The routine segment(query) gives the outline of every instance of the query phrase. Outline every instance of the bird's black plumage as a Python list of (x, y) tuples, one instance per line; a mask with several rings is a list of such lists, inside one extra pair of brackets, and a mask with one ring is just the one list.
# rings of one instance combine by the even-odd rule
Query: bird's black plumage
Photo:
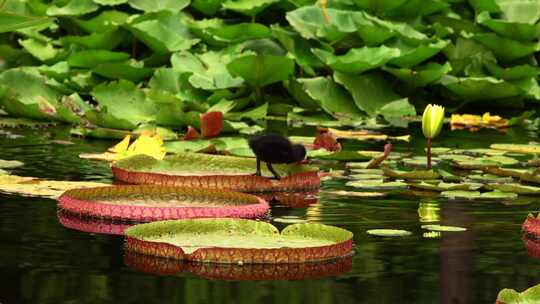
[(305, 158), (306, 150), (304, 146), (300, 144), (293, 144), (286, 138), (280, 135), (274, 134), (267, 134), (254, 137), (249, 140), (249, 146), (256, 156), (257, 160), (257, 169), (255, 174), (261, 176), (260, 167), (260, 162), (262, 161), (266, 162), (268, 168), (272, 173), (276, 179), (280, 178), (279, 176), (272, 167), (272, 163), (292, 163), (301, 161)]

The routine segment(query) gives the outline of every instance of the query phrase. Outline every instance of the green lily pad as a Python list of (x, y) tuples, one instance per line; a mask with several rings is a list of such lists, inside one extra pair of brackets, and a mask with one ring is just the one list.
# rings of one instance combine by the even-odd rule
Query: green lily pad
[[(401, 161), (405, 166), (410, 167), (418, 167), (423, 168), (427, 167), (427, 158), (424, 156), (414, 156), (412, 157), (408, 157), (401, 160)], [(433, 165), (437, 165), (440, 161), (441, 160), (437, 157), (432, 157), (432, 163)]]
[(522, 42), (515, 40), (506, 38), (499, 36), (494, 33), (486, 33), (484, 34), (474, 34), (471, 38), (479, 42), (491, 50), (497, 58), (504, 62), (509, 62), (521, 58), (528, 56), (540, 50), (540, 42)]
[(388, 195), (388, 193), (382, 192), (367, 192), (363, 191), (361, 192), (353, 191), (337, 190), (335, 191), (325, 191), (321, 192), (321, 195), (326, 195), (326, 194), (330, 195), (345, 196), (355, 197), (368, 198), (372, 198), (383, 197)]
[(489, 157), (476, 158), (468, 160), (452, 159), (452, 165), (460, 168), (467, 169), (482, 169), (485, 167), (492, 166), (515, 165), (521, 163), (516, 159), (505, 156), (487, 156)]
[(478, 191), (461, 191), (457, 190), (455, 191), (447, 191), (441, 192), (441, 196), (446, 197), (452, 199), (478, 200), (500, 200), (515, 199), (519, 196), (515, 193), (497, 191), (499, 190), (489, 192), (481, 193)]
[(151, 12), (170, 11), (176, 13), (180, 11), (191, 3), (189, 0), (128, 0), (129, 5), (134, 8), (141, 10), (145, 12)]
[(346, 183), (346, 186), (348, 186), (363, 190), (375, 190), (373, 191), (384, 190), (388, 191), (395, 190), (401, 190), (409, 188), (406, 183), (397, 181), (391, 182), (385, 182), (381, 180), (377, 181), (378, 180), (362, 180), (360, 181), (351, 181)]
[(500, 291), (497, 297), (496, 303), (501, 304), (521, 304), (536, 303), (540, 301), (540, 284), (529, 288), (526, 290), (520, 293), (513, 289), (504, 289)]
[[(256, 165), (256, 160), (252, 158), (202, 154), (186, 152), (171, 156), (167, 156), (161, 161), (145, 155), (136, 155), (122, 159), (113, 164), (113, 173), (117, 179), (125, 182), (137, 184), (162, 184), (184, 186), (207, 186), (220, 189), (232, 189), (244, 191), (274, 191), (287, 190), (314, 189), (319, 187), (320, 181), (317, 167), (294, 164), (278, 164), (273, 166), (274, 170), (283, 178), (279, 180), (272, 180), (259, 176), (254, 176)], [(263, 165), (262, 172), (263, 176), (272, 176), (271, 172)]]
[(471, 181), (480, 183), (484, 184), (501, 183), (512, 183), (514, 180), (510, 177), (500, 177), (496, 175), (490, 174), (475, 174), (471, 175), (467, 175), (467, 179), (471, 180)]
[(440, 178), (440, 174), (432, 170), (423, 170), (407, 171), (403, 171), (393, 170), (387, 167), (383, 167), (384, 175), (395, 178), (406, 179), (414, 179), (418, 180), (427, 179), (427, 180), (432, 179), (436, 179)]
[(479, 189), (483, 186), (483, 184), (477, 183), (448, 183), (444, 182), (434, 183), (435, 184), (424, 182), (418, 183), (412, 183), (411, 186), (422, 189), (442, 192), (443, 191), (454, 191), (458, 190), (467, 191), (471, 191)]
[(439, 82), (449, 90), (461, 98), (472, 101), (475, 100), (489, 100), (519, 96), (524, 93), (522, 89), (515, 85), (505, 81), (491, 77), (460, 77), (460, 78), (449, 75), (444, 75)]
[(448, 232), (463, 232), (467, 230), (466, 228), (454, 226), (436, 225), (422, 225), (421, 227), (422, 229), (426, 229), (431, 231)]
[(0, 168), (12, 168), (19, 167), (24, 165), (24, 163), (16, 160), (6, 160), (0, 159)]
[(536, 144), (494, 144), (490, 145), (491, 149), (507, 151), (508, 152), (520, 153), (525, 154), (539, 154), (540, 152), (540, 145)]
[[(162, 221), (132, 226), (125, 231), (127, 239), (126, 244), (126, 250), (150, 255), (193, 261), (223, 263), (293, 263), (326, 260), (348, 255), (352, 253), (352, 233), (340, 228), (321, 224), (305, 223), (289, 225), (280, 233), (277, 228), (268, 223), (259, 221), (231, 219), (193, 219), (176, 221)], [(322, 250), (329, 247), (333, 250)]]
[(18, 14), (11, 12), (0, 12), (0, 33), (10, 32), (19, 29), (36, 26), (43, 26), (51, 24), (54, 22), (54, 19), (49, 17), (35, 16), (30, 16)]
[(368, 234), (376, 236), (389, 237), (403, 237), (407, 236), (412, 235), (412, 232), (406, 231), (407, 230), (388, 229), (371, 229), (366, 231)]
[(294, 72), (294, 61), (290, 58), (284, 56), (259, 54), (257, 55), (247, 55), (236, 58), (227, 64), (227, 69), (232, 75), (241, 77), (249, 84), (253, 87), (260, 87), (288, 79)]
[(502, 184), (490, 184), (485, 187), (489, 189), (502, 191), (515, 193), (519, 194), (530, 195), (536, 195), (540, 194), (540, 187), (531, 186), (523, 185), (516, 183), (506, 183)]
[(489, 12), (481, 12), (476, 18), (477, 22), (482, 25), (485, 26), (494, 32), (498, 34), (506, 37), (512, 39), (523, 41), (530, 41), (535, 39), (540, 36), (540, 25), (536, 24), (531, 24), (522, 22), (521, 20), (517, 22), (512, 22), (507, 20), (497, 19), (492, 19)]
[(381, 180), (381, 182), (384, 178), (385, 177), (381, 174), (351, 174), (353, 175), (349, 175), (349, 177), (355, 180)]

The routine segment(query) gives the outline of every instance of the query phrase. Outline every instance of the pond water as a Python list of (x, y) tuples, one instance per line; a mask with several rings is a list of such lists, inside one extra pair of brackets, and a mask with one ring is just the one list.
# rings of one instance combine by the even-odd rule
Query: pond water
[[(172, 275), (160, 275), (140, 271), (127, 266), (124, 259), (123, 238), (118, 236), (85, 233), (63, 227), (58, 221), (56, 202), (49, 199), (20, 197), (0, 194), (0, 303), (279, 303), (494, 303), (498, 292), (505, 287), (522, 290), (539, 283), (540, 261), (528, 255), (522, 240), (521, 226), (528, 213), (540, 211), (540, 199), (532, 198), (523, 204), (507, 205), (501, 203), (451, 202), (445, 200), (399, 197), (380, 199), (351, 198), (322, 195), (317, 202), (306, 207), (295, 208), (279, 205), (272, 206), (272, 217), (305, 219), (346, 228), (354, 233), (355, 250), (350, 271), (335, 276), (297, 280), (238, 281), (210, 280), (188, 271)], [(22, 160), (26, 165), (13, 170), (13, 174), (63, 180), (84, 180), (111, 182), (111, 171), (105, 163), (79, 159), (78, 154), (85, 152), (103, 152), (112, 142), (69, 138), (64, 127), (41, 130), (11, 130), (24, 138), (9, 138), (0, 133), (0, 159)], [(513, 128), (508, 135), (491, 130), (474, 133), (446, 131), (435, 141), (435, 145), (464, 148), (484, 148), (495, 142), (525, 143), (539, 137), (536, 132)], [(467, 232), (428, 234), (420, 226), (428, 223), (418, 213), (419, 205), (439, 215), (439, 224), (466, 227)], [(384, 238), (367, 235), (366, 230), (376, 228), (406, 229), (414, 233), (410, 236), (401, 238)], [(420, 133), (414, 133), (417, 142), (396, 144), (396, 149), (422, 152), (424, 141)], [(383, 143), (354, 144), (348, 141), (344, 146), (365, 149), (382, 149)], [(332, 181), (323, 183), (323, 189), (346, 189), (342, 181)], [(71, 140), (74, 145), (62, 145), (51, 141), (56, 139)], [(282, 229), (286, 223), (273, 223)]]

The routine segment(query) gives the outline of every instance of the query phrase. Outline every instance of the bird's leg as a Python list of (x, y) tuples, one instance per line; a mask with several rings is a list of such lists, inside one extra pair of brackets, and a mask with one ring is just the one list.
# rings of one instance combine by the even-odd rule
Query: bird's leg
[(259, 158), (257, 156), (256, 160), (257, 164), (256, 171), (255, 175), (257, 176), (261, 176), (261, 171), (260, 164), (261, 162)]
[(270, 162), (267, 162), (267, 167), (272, 174), (273, 174), (275, 179), (279, 180), (280, 178), (279, 174), (274, 170)]

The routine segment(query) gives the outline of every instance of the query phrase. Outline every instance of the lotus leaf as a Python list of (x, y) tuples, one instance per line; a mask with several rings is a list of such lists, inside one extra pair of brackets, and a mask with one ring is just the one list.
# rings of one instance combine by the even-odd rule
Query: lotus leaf
[(46, 14), (50, 16), (74, 16), (81, 15), (93, 12), (99, 9), (99, 6), (91, 0), (78, 0), (76, 1), (69, 1), (63, 6), (59, 7), (55, 5), (49, 6), (46, 11)]
[(29, 39), (24, 39), (26, 40), (19, 39), (19, 44), (28, 52), (33, 56), (43, 62), (45, 61), (49, 61), (55, 58), (59, 54), (60, 49), (54, 48), (52, 44), (47, 42), (36, 40), (38, 39)]
[(448, 74), (452, 69), (450, 64), (446, 62), (443, 66), (437, 63), (428, 63), (422, 66), (418, 66), (414, 68), (401, 68), (383, 67), (384, 70), (392, 74), (402, 81), (411, 86), (416, 87), (422, 87), (435, 82), (439, 80), (444, 75)]
[(88, 19), (73, 19), (74, 22), (84, 30), (89, 33), (101, 33), (117, 29), (119, 25), (121, 25), (125, 23), (129, 16), (129, 15), (123, 12), (118, 11), (114, 10), (105, 10), (95, 17)]
[(178, 221), (163, 221), (133, 226), (125, 231), (127, 237), (126, 250), (165, 257), (195, 261), (221, 263), (239, 263), (243, 264), (260, 263), (289, 263), (326, 260), (348, 255), (352, 252), (352, 233), (340, 228), (319, 224), (304, 223), (289, 225), (281, 233), (273, 226), (265, 222), (234, 219), (194, 219)]
[(471, 38), (481, 43), (491, 50), (499, 60), (507, 62), (528, 56), (540, 50), (540, 42), (520, 42), (513, 40), (501, 37), (493, 33), (487, 33), (485, 34), (475, 34)]
[(399, 66), (403, 68), (411, 68), (417, 65), (435, 55), (448, 45), (448, 41), (440, 40), (433, 43), (426, 44), (422, 44), (419, 46), (412, 46), (407, 44), (399, 41), (389, 46), (399, 49), (401, 53), (399, 57), (393, 59), (388, 63)]
[(104, 63), (124, 61), (129, 59), (130, 55), (126, 53), (122, 52), (116, 52), (104, 50), (83, 50), (78, 52), (72, 53), (68, 58), (67, 62), (70, 67), (81, 68), (92, 68)]
[(186, 50), (190, 48), (200, 40), (193, 38), (185, 23), (185, 16), (180, 13), (173, 14), (167, 11), (163, 11), (152, 15), (144, 15), (141, 17), (133, 19), (126, 27), (134, 36), (140, 40), (157, 53), (165, 53)]
[(327, 51), (320, 49), (312, 49), (313, 53), (319, 57), (323, 62), (337, 72), (350, 73), (358, 74), (381, 66), (393, 59), (398, 57), (403, 53), (397, 48), (389, 48), (384, 46), (374, 48), (368, 47), (350, 49), (345, 55), (337, 56)]
[(310, 98), (315, 101), (329, 114), (337, 118), (346, 117), (356, 117), (362, 114), (355, 105), (346, 91), (338, 85), (334, 83), (331, 79), (322, 77), (315, 77), (317, 78), (303, 79), (297, 79), (301, 85), (302, 84), (305, 91)]
[(96, 111), (92, 115), (88, 117), (90, 121), (104, 127), (124, 129), (134, 129), (138, 124), (151, 121), (155, 119), (156, 108), (154, 103), (147, 99), (144, 93), (132, 83), (121, 79), (119, 82), (112, 82), (108, 84), (95, 87), (92, 94), (100, 106), (102, 111)]
[(408, 231), (404, 230), (390, 229), (371, 229), (366, 231), (368, 234), (376, 236), (389, 237), (402, 237), (412, 235), (412, 233)]
[(505, 37), (522, 41), (530, 41), (535, 39), (540, 36), (540, 25), (534, 24), (524, 23), (520, 20), (517, 22), (513, 22), (505, 20), (495, 19), (491, 19), (489, 12), (483, 12), (477, 16), (477, 22), (482, 25), (487, 27), (496, 33)]
[(431, 231), (448, 232), (463, 232), (467, 230), (466, 228), (454, 226), (434, 225), (422, 225), (421, 227), (422, 229), (426, 229)]
[(145, 12), (157, 12), (167, 10), (165, 11), (170, 11), (175, 13), (178, 12), (189, 5), (190, 1), (188, 0), (179, 0), (181, 1), (175, 0), (128, 0), (129, 5), (134, 8), (141, 10)]
[(272, 4), (277, 2), (280, 0), (227, 0), (222, 3), (223, 8), (238, 12), (249, 16), (253, 16), (257, 15), (266, 8)]
[(54, 20), (53, 18), (37, 16), (31, 16), (21, 15), (9, 12), (0, 12), (0, 33), (8, 32), (16, 30), (36, 26), (43, 26), (52, 24)]
[(250, 85), (257, 88), (288, 79), (288, 78), (294, 71), (294, 61), (290, 58), (284, 56), (270, 55), (260, 55), (246, 55), (233, 60), (227, 64), (227, 70), (233, 75), (241, 77)]
[(522, 89), (508, 82), (490, 77), (464, 77), (458, 78), (450, 75), (446, 75), (441, 78), (440, 83), (461, 98), (468, 100), (490, 100), (500, 98), (504, 98), (522, 95), (523, 93)]
[(234, 55), (228, 52), (214, 52), (210, 51), (200, 55), (195, 55), (186, 51), (176, 53), (171, 56), (171, 62), (174, 69), (181, 73), (190, 73), (189, 80), (190, 83), (193, 87), (208, 90), (213, 90), (237, 87), (242, 85), (243, 81), (240, 77), (236, 77), (230, 74), (225, 66), (232, 61), (235, 57)]

